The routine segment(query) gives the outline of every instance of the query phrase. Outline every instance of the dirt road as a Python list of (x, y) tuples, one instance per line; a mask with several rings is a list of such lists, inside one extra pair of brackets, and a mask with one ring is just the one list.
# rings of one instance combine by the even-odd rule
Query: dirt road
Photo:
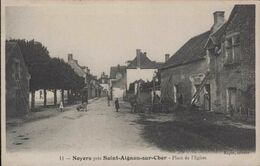
[(135, 122), (141, 117), (138, 115), (129, 113), (129, 108), (125, 104), (121, 103), (121, 108), (119, 112), (115, 112), (114, 105), (112, 102), (110, 107), (107, 106), (107, 102), (105, 98), (101, 98), (93, 101), (88, 106), (88, 112), (80, 112), (76, 111), (76, 105), (69, 107), (66, 111), (55, 116), (31, 122), (25, 123), (20, 126), (13, 127), (7, 130), (7, 151), (11, 152), (28, 151), (64, 151), (62, 150), (71, 151), (83, 151), (101, 150), (105, 151), (114, 150), (157, 150), (155, 147), (145, 142), (141, 136), (142, 125)]

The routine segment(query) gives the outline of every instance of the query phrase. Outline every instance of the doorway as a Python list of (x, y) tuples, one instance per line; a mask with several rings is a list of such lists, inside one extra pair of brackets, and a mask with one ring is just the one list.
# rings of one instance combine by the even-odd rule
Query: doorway
[(227, 91), (227, 106), (226, 104), (227, 111), (232, 117), (236, 109), (236, 92), (237, 94), (236, 88), (228, 88)]

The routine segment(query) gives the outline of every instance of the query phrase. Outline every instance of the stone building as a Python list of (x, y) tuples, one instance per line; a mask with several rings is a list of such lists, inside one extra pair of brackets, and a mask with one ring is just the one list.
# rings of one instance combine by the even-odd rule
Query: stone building
[(236, 117), (254, 117), (255, 113), (255, 5), (235, 5), (227, 21), (225, 21), (223, 10), (213, 13), (214, 19), (214, 23), (210, 30), (191, 39), (172, 56), (161, 68), (161, 91), (162, 101), (169, 103), (174, 106), (179, 104), (184, 105), (188, 105), (193, 104), (204, 110), (220, 112)]
[[(206, 51), (204, 48), (210, 33), (211, 32), (207, 31), (192, 38), (181, 47), (174, 55), (170, 57), (160, 69), (161, 79), (161, 98), (163, 103), (169, 105), (173, 108), (179, 105), (186, 105), (190, 104), (193, 97), (197, 90), (198, 90), (199, 86), (207, 75), (207, 72), (209, 68), (206, 57)], [(205, 95), (210, 88), (207, 83), (205, 91), (201, 91), (196, 101), (196, 104), (205, 108), (209, 110), (209, 98), (205, 99)]]
[(211, 103), (213, 111), (219, 111), (229, 115), (240, 116), (249, 116), (255, 114), (255, 5), (235, 5), (227, 22), (219, 30), (212, 32), (205, 47), (207, 50), (207, 54), (210, 60), (210, 71), (212, 75), (211, 84), (215, 87), (212, 93), (212, 99)]
[(126, 66), (122, 66), (118, 65), (119, 66), (114, 66), (110, 68), (110, 95), (112, 99), (116, 97), (121, 98), (123, 98), (125, 96), (126, 90)]
[(29, 110), (29, 84), (30, 76), (28, 72), (27, 66), (26, 66), (20, 49), (17, 43), (13, 42), (6, 42), (6, 96), (6, 115), (7, 117), (14, 116), (19, 116), (25, 114), (30, 111)]

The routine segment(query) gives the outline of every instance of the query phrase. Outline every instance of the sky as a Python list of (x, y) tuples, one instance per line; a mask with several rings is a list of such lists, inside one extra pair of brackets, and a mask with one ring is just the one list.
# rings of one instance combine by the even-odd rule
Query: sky
[(136, 49), (142, 49), (143, 52), (147, 52), (147, 56), (152, 60), (160, 62), (164, 62), (164, 55), (168, 53), (172, 55), (186, 42), (192, 37), (209, 30), (213, 23), (213, 12), (218, 11), (225, 11), (225, 19), (227, 20), (234, 5), (226, 2), (180, 3), (166, 1), (162, 2), (147, 1), (143, 2), (119, 2), (115, 1), (111, 3), (102, 3), (95, 2), (83, 4), (60, 5), (24, 6), (11, 6), (7, 7), (5, 12), (6, 16), (6, 38), (33, 40), (39, 41), (48, 48), (51, 57), (59, 57), (67, 61), (67, 54), (72, 52), (74, 60), (76, 58), (81, 66), (88, 66), (93, 74), (100, 76), (103, 71), (108, 75), (111, 66), (121, 65), (125, 65), (127, 60), (132, 60), (136, 55)]

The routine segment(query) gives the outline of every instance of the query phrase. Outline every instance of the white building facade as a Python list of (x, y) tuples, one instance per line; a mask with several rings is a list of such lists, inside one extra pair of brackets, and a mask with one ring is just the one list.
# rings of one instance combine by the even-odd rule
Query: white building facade
[(131, 61), (129, 61), (129, 63), (127, 66), (127, 71), (126, 69), (127, 77), (127, 89), (129, 89), (129, 85), (134, 82), (141, 79), (144, 81), (152, 81), (153, 78), (155, 74), (158, 70), (158, 63), (157, 63), (154, 61), (152, 61), (147, 57), (146, 52), (141, 52), (141, 49), (137, 49), (136, 52), (136, 57)]

